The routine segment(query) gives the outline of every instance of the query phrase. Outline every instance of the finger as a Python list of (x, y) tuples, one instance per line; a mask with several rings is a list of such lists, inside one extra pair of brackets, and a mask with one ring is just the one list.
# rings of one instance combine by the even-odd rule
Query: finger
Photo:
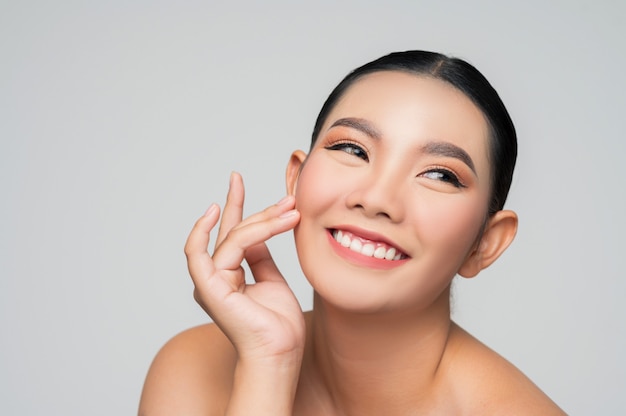
[(262, 211), (256, 213), (239, 222), (236, 226), (232, 227), (231, 230), (240, 228), (244, 227), (253, 223), (264, 221), (278, 216), (294, 208), (295, 204), (295, 198), (292, 196), (286, 196), (277, 203), (266, 208)]
[(216, 251), (213, 256), (213, 261), (216, 268), (221, 270), (224, 269), (232, 270), (240, 265), (243, 260), (246, 250), (264, 242), (275, 235), (279, 234), (294, 228), (300, 219), (300, 215), (298, 211), (294, 209), (263, 221), (254, 222), (241, 227), (236, 227), (229, 232), (228, 236)]
[(199, 280), (207, 278), (214, 273), (215, 269), (212, 259), (207, 250), (210, 238), (210, 232), (215, 226), (219, 218), (220, 209), (216, 204), (212, 204), (203, 216), (195, 224), (187, 239), (184, 249), (185, 254), (187, 258), (188, 269), (193, 281), (197, 285)]
[(230, 230), (242, 221), (243, 210), (243, 206), (245, 195), (243, 180), (240, 174), (236, 172), (232, 172), (230, 177), (229, 188), (222, 218), (219, 229), (215, 247), (218, 247), (225, 238)]
[(248, 264), (256, 282), (269, 281), (284, 281), (283, 277), (275, 263), (267, 246), (265, 243), (260, 243), (246, 250), (245, 254), (245, 258)]

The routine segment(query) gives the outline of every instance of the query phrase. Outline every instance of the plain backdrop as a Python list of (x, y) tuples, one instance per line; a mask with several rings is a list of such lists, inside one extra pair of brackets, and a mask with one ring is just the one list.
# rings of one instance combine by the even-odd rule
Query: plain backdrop
[[(247, 213), (256, 212), (284, 196), (284, 169), (292, 149), (306, 149), (316, 114), (330, 90), (350, 69), (393, 50), (428, 49), (463, 57), (478, 67), (496, 87), (511, 112), (519, 134), (520, 158), (507, 208), (517, 210), (521, 224), (516, 241), (496, 264), (472, 280), (457, 280), (454, 285), (454, 318), (474, 335), (516, 364), (570, 414), (624, 414), (626, 403), (625, 258), (625, 198), (626, 4), (620, 1), (433, 2), (403, 1), (232, 2), (227, 5), (209, 1), (0, 1), (0, 415), (116, 415), (136, 413), (144, 377), (157, 350), (175, 333), (210, 320), (194, 302), (182, 248), (190, 227), (211, 202), (223, 203), (231, 170), (241, 171), (247, 184)], [(299, 270), (290, 234), (272, 239), (270, 248), (305, 310), (311, 307), (311, 290)]]

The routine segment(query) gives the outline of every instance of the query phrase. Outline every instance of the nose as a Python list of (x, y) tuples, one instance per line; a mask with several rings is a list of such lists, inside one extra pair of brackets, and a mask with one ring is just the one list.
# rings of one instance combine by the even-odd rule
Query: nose
[(400, 222), (404, 217), (404, 206), (402, 194), (406, 192), (403, 181), (391, 172), (380, 171), (372, 170), (366, 174), (356, 184), (355, 188), (347, 194), (345, 202), (348, 208), (360, 210), (366, 216), (372, 218), (385, 218), (395, 222)]

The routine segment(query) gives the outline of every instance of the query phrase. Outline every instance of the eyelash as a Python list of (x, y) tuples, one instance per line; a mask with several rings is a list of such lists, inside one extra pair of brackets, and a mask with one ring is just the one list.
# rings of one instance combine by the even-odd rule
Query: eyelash
[(424, 176), (428, 174), (434, 173), (438, 174), (439, 179), (434, 180), (439, 180), (443, 182), (448, 183), (457, 188), (466, 188), (466, 186), (459, 180), (458, 176), (448, 169), (439, 167), (428, 170), (428, 171), (420, 175)]
[(337, 142), (325, 147), (328, 150), (337, 150), (342, 151), (348, 154), (353, 155), (367, 162), (369, 159), (367, 151), (363, 149), (363, 147), (356, 143), (348, 140)]
[[(348, 154), (353, 155), (367, 162), (369, 161), (368, 153), (357, 143), (347, 140), (342, 141), (331, 144), (325, 147), (328, 150), (342, 151)], [(421, 176), (434, 173), (439, 177), (434, 179), (451, 185), (457, 188), (466, 188), (466, 185), (463, 184), (455, 173), (448, 169), (440, 167), (437, 167), (424, 172)]]

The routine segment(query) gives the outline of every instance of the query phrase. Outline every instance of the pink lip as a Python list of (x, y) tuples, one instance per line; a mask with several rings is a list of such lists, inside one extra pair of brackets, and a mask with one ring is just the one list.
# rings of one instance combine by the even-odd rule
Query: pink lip
[[(332, 229), (329, 229), (327, 234), (329, 242), (335, 253), (349, 262), (358, 266), (382, 270), (388, 270), (402, 265), (410, 259), (408, 258), (392, 261), (363, 255), (339, 244), (332, 236)], [(399, 247), (391, 242), (387, 239), (375, 233), (348, 226), (339, 226), (333, 229), (349, 231), (357, 236), (370, 240), (384, 243), (399, 250), (404, 253)]]

